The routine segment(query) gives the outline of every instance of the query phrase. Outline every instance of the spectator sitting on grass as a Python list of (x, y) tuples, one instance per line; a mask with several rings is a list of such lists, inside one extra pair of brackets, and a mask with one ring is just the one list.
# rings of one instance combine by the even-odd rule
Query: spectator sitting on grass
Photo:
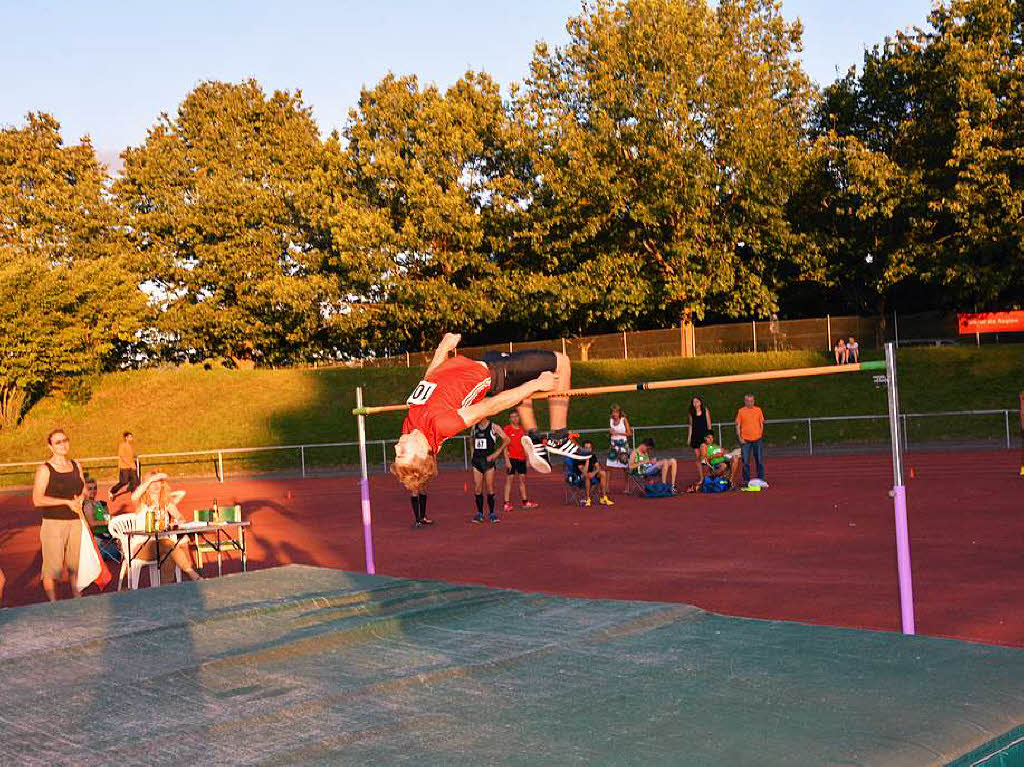
[(660, 473), (662, 483), (670, 483), (674, 493), (675, 489), (677, 467), (676, 458), (656, 459), (651, 452), (655, 445), (654, 438), (647, 438), (631, 452), (629, 460), (629, 470), (643, 477), (651, 477), (656, 476)]
[(847, 353), (847, 359), (849, 363), (859, 363), (859, 345), (854, 337), (850, 337), (846, 343)]
[(848, 351), (844, 339), (840, 338), (836, 341), (834, 349), (835, 357), (835, 361), (837, 365), (842, 365), (847, 364), (848, 358)]

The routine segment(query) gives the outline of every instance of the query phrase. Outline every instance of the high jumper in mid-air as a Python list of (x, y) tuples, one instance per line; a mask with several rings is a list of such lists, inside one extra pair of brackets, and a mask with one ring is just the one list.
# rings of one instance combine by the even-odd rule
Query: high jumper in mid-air
[[(396, 447), (392, 471), (405, 488), (415, 494), (422, 493), (429, 482), (437, 473), (437, 456), (444, 441), (480, 421), (516, 407), (526, 434), (522, 439), (529, 464), (538, 472), (550, 473), (547, 453), (583, 461), (590, 455), (570, 439), (567, 427), (569, 397), (557, 394), (571, 389), (571, 362), (563, 353), (536, 350), (517, 352), (488, 353), (479, 361), (462, 356), (448, 357), (461, 340), (460, 334), (447, 333), (441, 341), (424, 376), (407, 400), (409, 409)], [(545, 440), (539, 433), (530, 397), (538, 392), (548, 392), (550, 431)]]

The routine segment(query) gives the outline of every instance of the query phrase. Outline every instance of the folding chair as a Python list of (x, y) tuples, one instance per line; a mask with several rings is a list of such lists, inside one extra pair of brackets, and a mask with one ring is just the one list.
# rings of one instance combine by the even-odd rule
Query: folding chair
[(566, 458), (564, 461), (565, 503), (578, 506), (582, 506), (585, 502), (584, 483), (584, 478), (579, 469), (578, 463), (572, 459)]
[(654, 482), (661, 482), (661, 477), (660, 470), (657, 474), (649, 475), (644, 475), (635, 470), (627, 470), (626, 476), (627, 478), (627, 484), (626, 493), (631, 494), (634, 489), (638, 495), (644, 495), (645, 491), (645, 486)]

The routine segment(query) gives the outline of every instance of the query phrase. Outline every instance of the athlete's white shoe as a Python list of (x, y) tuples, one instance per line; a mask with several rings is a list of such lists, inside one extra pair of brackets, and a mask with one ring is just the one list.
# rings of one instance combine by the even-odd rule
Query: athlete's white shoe
[(577, 461), (584, 461), (590, 458), (592, 454), (571, 440), (568, 436), (564, 436), (556, 438), (549, 436), (546, 445), (547, 453), (565, 457)]
[(545, 448), (543, 444), (535, 444), (529, 435), (524, 435), (521, 439), (521, 443), (525, 452), (527, 461), (531, 468), (535, 471), (542, 474), (547, 474), (551, 473), (551, 467), (545, 456)]

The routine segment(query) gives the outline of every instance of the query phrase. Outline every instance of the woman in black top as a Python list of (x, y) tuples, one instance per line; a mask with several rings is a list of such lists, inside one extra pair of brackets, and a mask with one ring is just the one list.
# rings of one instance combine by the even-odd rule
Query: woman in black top
[(695, 451), (696, 463), (699, 483), (703, 478), (703, 468), (701, 464), (700, 451), (705, 435), (712, 431), (712, 424), (710, 410), (699, 395), (692, 398), (688, 413), (689, 430), (688, 437), (688, 444)]
[(81, 596), (76, 584), (81, 529), (84, 482), (81, 468), (78, 463), (68, 457), (70, 446), (67, 434), (58, 428), (48, 435), (47, 442), (52, 457), (36, 469), (32, 497), (34, 506), (42, 511), (40, 534), (43, 559), (41, 575), (42, 585), (49, 601), (57, 601), (56, 584), (66, 569), (73, 597)]

